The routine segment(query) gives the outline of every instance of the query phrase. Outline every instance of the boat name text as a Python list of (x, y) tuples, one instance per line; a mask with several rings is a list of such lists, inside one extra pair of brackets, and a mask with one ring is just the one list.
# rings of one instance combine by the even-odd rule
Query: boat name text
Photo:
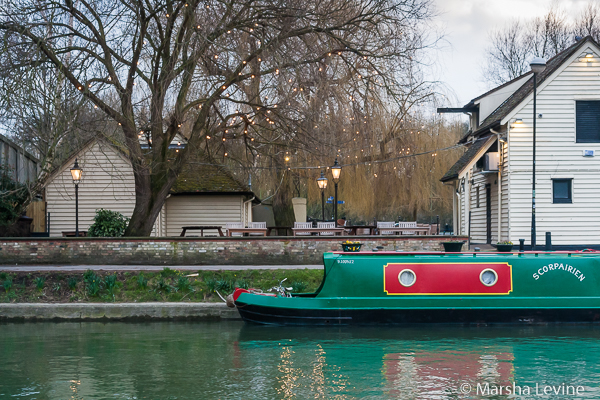
[(538, 269), (537, 272), (533, 274), (533, 277), (536, 281), (541, 276), (551, 271), (563, 270), (572, 274), (581, 281), (585, 280), (585, 276), (579, 270), (572, 266), (567, 264), (567, 265), (560, 263), (551, 263)]
[(337, 260), (338, 263), (347, 264), (353, 264), (354, 262), (354, 260)]

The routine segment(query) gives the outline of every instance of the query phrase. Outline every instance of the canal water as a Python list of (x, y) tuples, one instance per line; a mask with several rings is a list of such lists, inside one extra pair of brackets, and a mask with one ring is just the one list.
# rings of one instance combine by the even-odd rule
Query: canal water
[(295, 328), (247, 326), (241, 323), (174, 323), (160, 322), (138, 323), (8, 323), (0, 324), (0, 398), (47, 399), (506, 399), (516, 390), (519, 399), (600, 399), (600, 326), (455, 327), (439, 326), (355, 328)]

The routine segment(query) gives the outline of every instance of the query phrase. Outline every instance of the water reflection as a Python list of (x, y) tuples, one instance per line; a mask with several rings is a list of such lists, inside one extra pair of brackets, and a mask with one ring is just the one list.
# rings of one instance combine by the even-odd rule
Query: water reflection
[(585, 393), (577, 398), (599, 398), (600, 367), (597, 362), (600, 355), (600, 326), (502, 327), (455, 327), (301, 328), (249, 326), (238, 323), (38, 323), (0, 324), (0, 397), (17, 396), (30, 399), (94, 399), (98, 398), (165, 399), (439, 399), (503, 398), (507, 396), (484, 396), (461, 392), (461, 385), (522, 386), (573, 384), (585, 386)]

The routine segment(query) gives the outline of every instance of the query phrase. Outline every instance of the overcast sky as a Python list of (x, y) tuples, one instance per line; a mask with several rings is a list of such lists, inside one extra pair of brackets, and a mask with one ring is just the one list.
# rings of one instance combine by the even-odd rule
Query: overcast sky
[[(458, 101), (454, 104), (448, 104), (445, 106), (461, 106), (491, 88), (482, 79), (482, 70), (485, 63), (484, 53), (489, 41), (490, 32), (507, 24), (517, 18), (525, 21), (531, 18), (544, 15), (553, 3), (552, 0), (434, 0), (439, 14), (435, 19), (443, 29), (445, 41), (441, 45), (435, 70), (438, 79), (444, 82), (458, 99), (449, 99), (449, 102)], [(556, 4), (574, 19), (578, 16), (588, 0), (554, 0)]]

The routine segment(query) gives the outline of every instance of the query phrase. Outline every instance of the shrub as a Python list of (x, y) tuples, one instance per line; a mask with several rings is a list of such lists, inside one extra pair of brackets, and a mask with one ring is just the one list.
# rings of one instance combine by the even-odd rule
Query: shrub
[(122, 237), (129, 222), (129, 219), (118, 212), (104, 209), (96, 210), (96, 214), (94, 218), (94, 222), (88, 230), (88, 236), (97, 237)]
[(238, 280), (235, 284), (236, 287), (244, 289), (248, 289), (249, 287), (250, 286), (248, 281), (244, 279), (240, 280)]
[(88, 295), (93, 296), (97, 295), (101, 289), (100, 285), (101, 279), (94, 271), (90, 270), (86, 270), (84, 273), (84, 280), (86, 284), (86, 288)]
[(67, 283), (70, 290), (74, 290), (76, 288), (78, 281), (79, 280), (75, 277), (70, 277)]
[(182, 291), (187, 290), (189, 291), (191, 289), (191, 285), (189, 280), (188, 277), (184, 276), (180, 276), (178, 279), (177, 284), (177, 288)]
[(117, 281), (117, 276), (116, 274), (112, 274), (105, 277), (104, 283), (106, 287), (109, 292), (113, 292), (112, 291), (116, 285)]
[(7, 174), (2, 165), (0, 165), (0, 186), (2, 194), (0, 197), (0, 226), (11, 226), (22, 214), (24, 205), (28, 196), (27, 186), (13, 181), (8, 173)]
[(308, 285), (306, 282), (302, 281), (295, 281), (291, 284), (292, 290), (292, 292), (296, 293), (300, 293), (305, 291), (307, 289)]
[(7, 278), (3, 283), (3, 286), (6, 292), (7, 292), (12, 288), (13, 284), (12, 280), (11, 278)]
[(143, 289), (147, 288), (148, 284), (148, 279), (142, 274), (144, 273), (140, 273), (137, 279), (138, 288)]
[(45, 277), (41, 276), (39, 277), (38, 277), (34, 280), (36, 287), (38, 290), (42, 290), (45, 284)]
[(162, 291), (166, 293), (168, 293), (171, 291), (171, 287), (162, 277), (157, 281), (156, 286), (156, 290), (158, 291)]
[(172, 277), (177, 276), (177, 271), (175, 270), (170, 269), (169, 267), (166, 267), (160, 272), (161, 276), (166, 278), (168, 277)]

